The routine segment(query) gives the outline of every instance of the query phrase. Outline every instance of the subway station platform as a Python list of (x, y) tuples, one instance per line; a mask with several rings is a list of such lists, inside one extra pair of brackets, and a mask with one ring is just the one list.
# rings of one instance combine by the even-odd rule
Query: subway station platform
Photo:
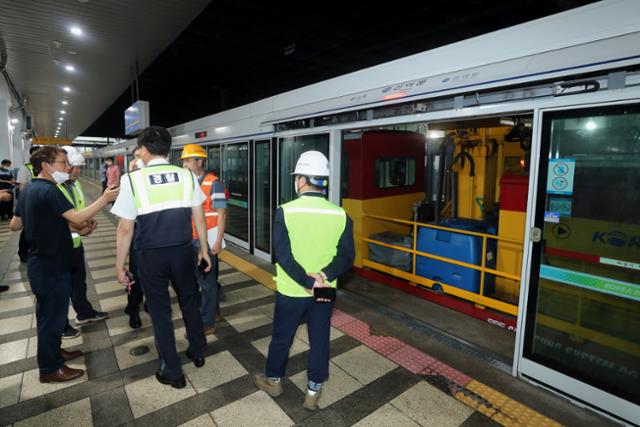
[[(332, 320), (330, 378), (325, 384), (319, 410), (313, 413), (303, 408), (308, 342), (306, 327), (302, 324), (292, 345), (283, 395), (274, 399), (254, 387), (251, 374), (263, 371), (271, 333), (274, 301), (271, 267), (231, 247), (221, 255), (220, 278), (225, 298), (220, 307), (225, 321), (218, 323), (215, 335), (208, 337), (205, 366), (197, 370), (185, 355), (187, 345), (177, 300), (172, 292), (176, 340), (188, 386), (180, 391), (158, 383), (153, 375), (159, 366), (148, 314), (141, 311), (143, 328), (131, 330), (125, 313), (126, 295), (114, 276), (115, 220), (107, 211), (98, 215), (99, 228), (84, 241), (87, 263), (88, 297), (96, 309), (109, 312), (108, 320), (77, 327), (83, 332), (77, 339), (63, 340), (63, 348), (83, 351), (85, 356), (68, 364), (87, 371), (83, 377), (64, 384), (39, 384), (35, 354), (37, 346), (33, 295), (30, 290), (25, 266), (17, 257), (18, 234), (10, 233), (7, 222), (0, 223), (0, 276), (10, 290), (0, 295), (0, 425), (29, 426), (114, 426), (118, 425), (189, 426), (321, 425), (396, 426), (503, 426), (613, 425), (610, 421), (510, 375), (509, 341), (511, 333), (384, 286), (353, 277), (344, 281)], [(84, 192), (95, 197), (99, 188), (86, 180)], [(147, 352), (135, 357), (131, 350), (149, 348)], [(74, 326), (75, 314), (70, 306), (69, 317)]]

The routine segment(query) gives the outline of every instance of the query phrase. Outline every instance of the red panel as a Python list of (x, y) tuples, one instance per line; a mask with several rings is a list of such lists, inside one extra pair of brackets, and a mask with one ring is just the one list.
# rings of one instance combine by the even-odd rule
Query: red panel
[[(420, 192), (424, 192), (424, 171), (425, 139), (423, 135), (414, 132), (400, 131), (367, 131), (362, 133), (361, 139), (343, 141), (343, 151), (346, 156), (348, 164), (348, 198), (361, 200), (366, 199), (386, 197)], [(416, 177), (414, 185), (406, 187), (400, 187), (384, 189), (379, 189), (374, 182), (375, 176), (375, 160), (381, 158), (414, 158), (416, 162)]]
[(552, 248), (547, 246), (545, 249), (545, 253), (548, 255), (557, 256), (579, 260), (581, 260), (593, 263), (598, 263), (601, 261), (599, 256), (570, 251), (559, 249)]
[(455, 297), (434, 292), (420, 287), (414, 286), (405, 281), (373, 270), (353, 267), (354, 271), (361, 276), (374, 281), (385, 284), (392, 287), (414, 295), (454, 310), (458, 311), (500, 327), (514, 331), (516, 330), (517, 322), (517, 318), (488, 309), (483, 309), (476, 307), (473, 303), (461, 300)]
[(500, 180), (500, 209), (513, 211), (526, 212), (527, 206), (527, 199), (529, 176), (525, 175), (505, 175)]

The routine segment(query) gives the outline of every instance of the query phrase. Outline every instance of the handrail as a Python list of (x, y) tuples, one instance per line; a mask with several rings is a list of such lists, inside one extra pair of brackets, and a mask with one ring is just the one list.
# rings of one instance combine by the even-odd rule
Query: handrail
[[(392, 268), (388, 268), (381, 264), (365, 259), (364, 265), (405, 279), (432, 287), (435, 283), (439, 283), (445, 292), (478, 304), (496, 309), (513, 315), (517, 315), (517, 306), (492, 297), (484, 296), (485, 284), (485, 274), (489, 274), (519, 282), (521, 278), (521, 274), (515, 274), (497, 270), (493, 268), (487, 267), (487, 239), (491, 238), (500, 242), (507, 242), (523, 246), (524, 242), (516, 239), (508, 238), (485, 233), (457, 229), (441, 226), (376, 215), (366, 215), (362, 218), (368, 218), (407, 225), (412, 227), (413, 231), (412, 248), (406, 248), (366, 237), (360, 239), (364, 242), (369, 243), (411, 254), (413, 260), (411, 272), (406, 272)], [(480, 265), (478, 265), (417, 250), (417, 236), (419, 227), (429, 228), (482, 238), (482, 252)], [(477, 293), (464, 290), (443, 282), (436, 282), (416, 274), (417, 256), (428, 258), (474, 270), (480, 271), (480, 279), (479, 288)]]

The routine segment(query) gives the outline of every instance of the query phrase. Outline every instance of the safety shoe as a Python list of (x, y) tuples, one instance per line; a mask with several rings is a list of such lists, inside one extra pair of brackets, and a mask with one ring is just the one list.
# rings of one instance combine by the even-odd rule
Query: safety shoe
[(259, 389), (264, 391), (272, 397), (277, 397), (283, 393), (282, 378), (279, 382), (275, 382), (266, 377), (264, 374), (254, 374), (253, 379), (254, 385)]
[(77, 337), (80, 336), (80, 331), (67, 324), (67, 325), (64, 330), (62, 335), (62, 339), (72, 339)]
[(318, 407), (318, 402), (320, 398), (322, 393), (322, 389), (318, 390), (314, 395), (311, 395), (309, 389), (307, 389), (307, 391), (305, 395), (305, 399), (303, 405), (304, 408), (313, 411), (317, 409)]
[(88, 324), (88, 323), (100, 321), (105, 319), (109, 317), (107, 312), (103, 312), (95, 311), (94, 309), (93, 315), (85, 318), (77, 317), (76, 318), (76, 324), (79, 325)]

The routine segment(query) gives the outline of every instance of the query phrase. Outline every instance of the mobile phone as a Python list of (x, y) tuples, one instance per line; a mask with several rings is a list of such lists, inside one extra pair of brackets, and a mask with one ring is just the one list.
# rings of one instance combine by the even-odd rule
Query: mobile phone
[(130, 283), (135, 283), (135, 278), (133, 274), (131, 272), (127, 271), (126, 270), (125, 274), (129, 280)]
[(317, 299), (328, 299), (333, 302), (336, 298), (336, 289), (332, 287), (318, 287), (314, 288), (314, 298)]
[(205, 259), (203, 258), (200, 262), (198, 266), (198, 268), (201, 272), (205, 272), (205, 268), (206, 269), (208, 265)]

